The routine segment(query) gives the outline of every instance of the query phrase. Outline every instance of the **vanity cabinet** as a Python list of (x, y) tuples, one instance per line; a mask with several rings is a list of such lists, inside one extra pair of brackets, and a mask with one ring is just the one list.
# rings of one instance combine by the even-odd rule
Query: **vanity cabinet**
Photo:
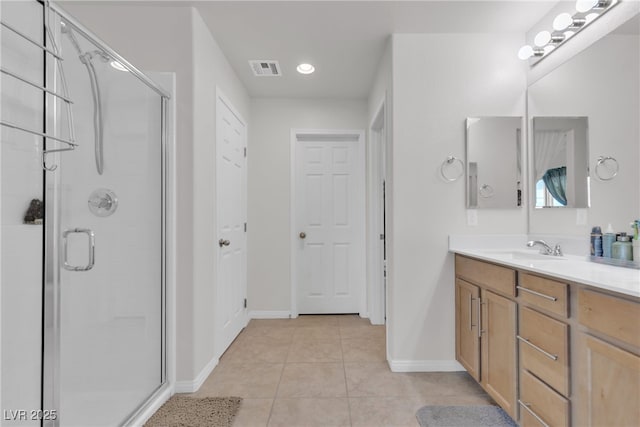
[(640, 299), (605, 291), (579, 283), (569, 282), (456, 254), (456, 358), (498, 404), (523, 427), (605, 427), (640, 426)]
[(516, 319), (517, 307), (515, 301), (515, 272), (510, 269), (464, 257), (456, 256), (456, 358), (493, 399), (512, 417), (516, 419)]

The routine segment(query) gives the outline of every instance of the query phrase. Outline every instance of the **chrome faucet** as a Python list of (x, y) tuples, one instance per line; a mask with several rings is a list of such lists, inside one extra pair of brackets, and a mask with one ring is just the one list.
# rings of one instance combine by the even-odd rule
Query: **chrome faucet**
[(560, 244), (556, 244), (554, 248), (551, 248), (545, 241), (541, 240), (536, 240), (534, 241), (528, 241), (526, 245), (528, 247), (533, 247), (537, 245), (541, 246), (540, 253), (544, 255), (561, 256), (563, 255)]

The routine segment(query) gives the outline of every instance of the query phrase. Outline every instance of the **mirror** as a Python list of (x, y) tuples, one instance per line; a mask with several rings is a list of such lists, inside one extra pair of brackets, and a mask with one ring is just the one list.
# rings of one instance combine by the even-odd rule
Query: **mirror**
[(533, 182), (535, 186), (535, 208), (567, 207), (582, 208), (589, 206), (588, 125), (588, 117), (533, 117), (533, 149)]
[[(587, 236), (592, 226), (606, 227), (610, 222), (616, 231), (630, 232), (629, 222), (637, 218), (640, 204), (640, 169), (638, 165), (640, 157), (640, 127), (638, 119), (640, 112), (640, 15), (636, 14), (586, 48), (529, 85), (527, 93), (529, 134), (528, 155), (528, 198), (532, 201), (529, 213), (529, 233)], [(555, 130), (568, 131), (570, 126), (551, 126), (548, 122), (561, 118), (570, 118), (576, 126), (587, 128), (588, 135), (584, 141), (586, 160), (575, 160), (576, 171), (567, 171), (567, 177), (573, 177), (576, 183), (576, 200), (568, 200), (567, 207), (580, 207), (589, 209), (535, 209), (550, 204), (536, 199), (536, 186), (540, 172), (535, 173), (535, 161), (536, 131), (555, 127)], [(588, 180), (580, 175), (588, 168), (590, 173)], [(574, 140), (580, 131), (574, 125)], [(558, 49), (571, 48), (569, 44)]]
[(467, 208), (505, 209), (522, 207), (522, 147), (521, 143), (522, 123), (522, 117), (476, 117), (466, 119), (466, 176)]

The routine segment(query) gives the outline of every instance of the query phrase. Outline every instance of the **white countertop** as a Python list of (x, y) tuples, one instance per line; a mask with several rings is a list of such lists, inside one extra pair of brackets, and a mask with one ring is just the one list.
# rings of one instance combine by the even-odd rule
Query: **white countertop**
[[(574, 255), (567, 255), (562, 257), (538, 256), (538, 249), (532, 249), (521, 246), (517, 247), (505, 247), (497, 249), (493, 244), (490, 249), (450, 247), (449, 251), (455, 253), (472, 257), (535, 273), (551, 276), (568, 281), (582, 283), (594, 287), (640, 298), (640, 270), (615, 266), (600, 264), (589, 261), (587, 257)], [(526, 259), (527, 254), (531, 254), (532, 259)]]

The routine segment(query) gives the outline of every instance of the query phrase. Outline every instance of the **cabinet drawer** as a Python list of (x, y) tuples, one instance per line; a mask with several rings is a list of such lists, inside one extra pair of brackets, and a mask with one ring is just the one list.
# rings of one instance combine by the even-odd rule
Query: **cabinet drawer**
[(505, 295), (515, 297), (515, 271), (511, 269), (472, 259), (457, 255), (455, 261), (456, 275), (463, 277), (472, 282), (487, 288), (495, 290)]
[(546, 425), (556, 427), (569, 427), (569, 401), (565, 398), (550, 388), (526, 370), (522, 370), (520, 380), (520, 423), (522, 427), (538, 427)]
[(568, 284), (536, 276), (523, 272), (519, 272), (518, 288), (518, 296), (520, 300), (528, 303), (542, 309), (566, 318), (568, 317)]
[(560, 393), (569, 396), (569, 373), (568, 344), (569, 326), (550, 317), (525, 307), (520, 307), (519, 347), (520, 355), (520, 367), (529, 371)]
[(640, 347), (640, 333), (638, 333), (638, 325), (640, 325), (640, 304), (584, 289), (578, 290), (578, 318), (579, 322), (590, 329), (606, 334), (636, 347)]

